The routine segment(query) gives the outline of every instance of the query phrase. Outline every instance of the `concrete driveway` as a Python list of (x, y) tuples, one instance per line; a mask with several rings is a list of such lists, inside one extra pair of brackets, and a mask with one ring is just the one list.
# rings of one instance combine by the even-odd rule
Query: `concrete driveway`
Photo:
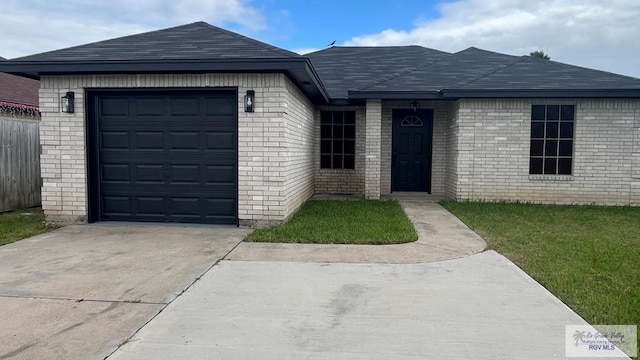
[(110, 357), (110, 360), (200, 359), (378, 359), (382, 360), (399, 359), (535, 359), (539, 360), (565, 358), (565, 325), (587, 324), (581, 318), (507, 259), (492, 250), (458, 259), (421, 264), (356, 264), (247, 261), (222, 261)]
[(246, 234), (246, 230), (226, 227), (122, 224), (96, 224), (69, 227), (0, 247), (0, 359), (103, 359), (163, 309), (189, 286), (237, 245)]

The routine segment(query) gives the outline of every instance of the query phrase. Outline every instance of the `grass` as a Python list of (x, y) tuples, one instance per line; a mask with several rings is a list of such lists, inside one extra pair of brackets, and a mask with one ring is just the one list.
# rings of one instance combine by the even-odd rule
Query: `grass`
[(640, 325), (640, 208), (624, 207), (564, 206), (500, 203), (468, 203), (442, 202), (443, 206), (457, 216), (487, 241), (489, 247), (504, 255), (515, 263), (559, 298), (591, 324), (630, 325)]
[(272, 228), (256, 230), (247, 237), (247, 241), (262, 242), (270, 242), (344, 244), (393, 244), (410, 242), (417, 240), (417, 235), (413, 226), (399, 204), (395, 201), (355, 200), (310, 200), (286, 223)]
[(40, 208), (33, 208), (29, 209), (26, 209), (3, 213), (0, 213), (0, 245), (5, 245), (21, 239), (29, 237), (53, 230), (55, 227), (45, 225), (44, 220), (44, 214)]

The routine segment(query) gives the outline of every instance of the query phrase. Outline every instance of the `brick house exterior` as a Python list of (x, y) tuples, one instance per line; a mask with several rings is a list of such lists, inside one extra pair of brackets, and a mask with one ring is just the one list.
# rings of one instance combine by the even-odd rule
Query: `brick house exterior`
[[(92, 101), (104, 101), (95, 91), (126, 94), (132, 90), (144, 95), (223, 89), (234, 97), (237, 132), (233, 149), (236, 163), (226, 181), (235, 184), (238, 192), (229, 198), (234, 205), (230, 223), (259, 226), (285, 221), (313, 194), (357, 194), (373, 200), (412, 186), (435, 197), (459, 200), (514, 201), (567, 204), (640, 205), (640, 80), (526, 57), (521, 58), (469, 49), (454, 55), (420, 47), (381, 48), (369, 59), (361, 53), (372, 48), (333, 48), (303, 57), (202, 23), (197, 23), (111, 41), (108, 55), (101, 53), (100, 43), (28, 57), (0, 63), (0, 70), (40, 79), (42, 202), (48, 221), (66, 223), (121, 219), (110, 214), (121, 210), (132, 221), (179, 221), (216, 223), (216, 212), (226, 208), (206, 204), (219, 200), (206, 187), (216, 185), (203, 172), (220, 164), (205, 164), (193, 172), (201, 184), (192, 191), (203, 191), (189, 211), (203, 211), (192, 216), (166, 208), (171, 195), (135, 195), (143, 182), (134, 167), (158, 163), (127, 163), (125, 180), (114, 181), (114, 195), (104, 195), (111, 184), (106, 177), (109, 152), (101, 153), (109, 135), (115, 137), (124, 131), (99, 132), (92, 141), (92, 122), (112, 126)], [(247, 63), (201, 60), (227, 55), (222, 48), (221, 53), (186, 54), (178, 47), (172, 51), (158, 49), (166, 59), (150, 65), (148, 57), (138, 59), (127, 51), (167, 31), (187, 42), (197, 33), (209, 34), (213, 42), (229, 44)], [(546, 70), (569, 73), (564, 89), (548, 88), (533, 81), (528, 89), (515, 79), (543, 77)], [(162, 133), (165, 155), (177, 156), (191, 148), (169, 149), (173, 132), (149, 124), (140, 134)], [(177, 160), (175, 164), (163, 165), (167, 190), (179, 189), (170, 166), (185, 167), (188, 162)], [(133, 131), (117, 140), (129, 147), (116, 148), (136, 156), (137, 132)], [(75, 93), (75, 112), (60, 112), (60, 98), (69, 92)], [(198, 137), (202, 154), (219, 149), (205, 137), (222, 134), (211, 132)], [(466, 82), (455, 62), (459, 57), (467, 70), (476, 69), (469, 59), (477, 59), (477, 69)], [(145, 202), (158, 198), (154, 217), (145, 218), (141, 215)], [(254, 111), (245, 111), (245, 95), (249, 89), (255, 92)], [(65, 65), (71, 59), (86, 63), (88, 67), (73, 71)], [(114, 56), (112, 65), (97, 61), (91, 56)], [(125, 67), (117, 56), (131, 56), (135, 66)], [(523, 74), (501, 74), (505, 60), (512, 64), (507, 71), (519, 71)], [(415, 176), (406, 185), (397, 182), (408, 172)], [(407, 155), (398, 149), (409, 146), (422, 151)], [(386, 67), (367, 66), (367, 61), (390, 64)], [(145, 117), (140, 113), (127, 119), (134, 122)], [(135, 100), (128, 100), (129, 111), (137, 106)], [(208, 100), (206, 93), (199, 99), (201, 107)], [(536, 66), (536, 74), (527, 74), (531, 66)], [(166, 104), (178, 101), (166, 95)], [(115, 211), (106, 209), (112, 200)], [(593, 82), (584, 85), (586, 76)], [(188, 195), (177, 200), (187, 202)]]

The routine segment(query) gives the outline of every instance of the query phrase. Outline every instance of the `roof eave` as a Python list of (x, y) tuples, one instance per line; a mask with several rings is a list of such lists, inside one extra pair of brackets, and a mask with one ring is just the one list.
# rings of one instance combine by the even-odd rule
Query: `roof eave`
[(640, 88), (636, 89), (541, 89), (533, 90), (529, 89), (507, 90), (494, 89), (486, 90), (467, 90), (445, 89), (438, 91), (366, 91), (348, 90), (348, 99), (429, 99), (452, 100), (464, 98), (510, 98), (514, 99), (525, 98), (640, 98)]
[(247, 59), (218, 59), (214, 60), (202, 59), (172, 60), (110, 60), (88, 61), (1, 61), (0, 66), (0, 72), (4, 72), (34, 79), (39, 79), (41, 75), (97, 74), (155, 73), (194, 73), (215, 72), (284, 73), (290, 76), (296, 85), (314, 100), (325, 103), (329, 101), (329, 96), (320, 79), (307, 58), (301, 57), (299, 58), (269, 58)]
[(442, 94), (438, 91), (367, 91), (349, 90), (348, 95), (349, 99), (442, 99)]
[(640, 88), (636, 89), (545, 89), (538, 89), (534, 90), (530, 89), (504, 90), (495, 89), (491, 90), (466, 90), (446, 89), (442, 90), (443, 98), (448, 99), (473, 98), (570, 98), (640, 98)]

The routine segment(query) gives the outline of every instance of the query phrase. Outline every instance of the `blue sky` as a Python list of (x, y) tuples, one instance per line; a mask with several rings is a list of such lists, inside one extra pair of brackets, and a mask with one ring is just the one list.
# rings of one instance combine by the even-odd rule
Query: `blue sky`
[(302, 53), (323, 48), (331, 41), (337, 40), (337, 45), (370, 46), (415, 44), (451, 52), (459, 51), (471, 46), (512, 55), (523, 55), (542, 48), (555, 61), (633, 76), (640, 77), (640, 1), (634, 0), (456, 0), (397, 0), (393, 1), (329, 0), (71, 0), (60, 1), (40, 0), (3, 0), (0, 15), (0, 56), (10, 58), (199, 21), (205, 21), (284, 48)]
[[(258, 37), (265, 36), (264, 40), (272, 44), (289, 49), (322, 48), (335, 39), (339, 45), (361, 34), (371, 34), (386, 29), (410, 30), (418, 19), (425, 19), (437, 17), (436, 7), (439, 1), (421, 1), (411, 0), (389, 1), (375, 1), (347, 0), (341, 1), (319, 0), (298, 1), (294, 0), (270, 0), (253, 3), (268, 16), (268, 21), (275, 27), (270, 31), (253, 34)], [(242, 31), (241, 27), (236, 29)]]

